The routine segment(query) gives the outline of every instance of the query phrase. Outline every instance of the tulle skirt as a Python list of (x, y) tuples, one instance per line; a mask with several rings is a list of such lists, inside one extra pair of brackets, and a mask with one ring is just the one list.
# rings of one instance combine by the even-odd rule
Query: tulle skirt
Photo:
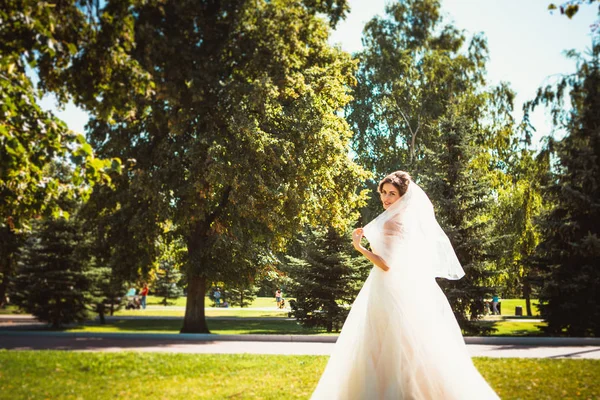
[(475, 368), (465, 345), (460, 329), (447, 300), (434, 278), (427, 274), (405, 268), (392, 268), (386, 272), (374, 267), (354, 303), (341, 332), (325, 370), (312, 396), (313, 400), (352, 399), (411, 399), (476, 400), (499, 399), (495, 393)]

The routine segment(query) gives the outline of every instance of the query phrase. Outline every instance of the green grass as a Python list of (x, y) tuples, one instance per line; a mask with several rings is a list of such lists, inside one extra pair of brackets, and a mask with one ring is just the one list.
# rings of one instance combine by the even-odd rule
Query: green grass
[[(501, 310), (503, 316), (515, 316), (515, 310), (516, 306), (522, 306), (523, 315), (526, 316), (526, 303), (525, 299), (500, 299), (501, 303)], [(540, 316), (537, 306), (539, 303), (537, 299), (532, 299), (531, 304), (532, 318)]]
[[(324, 329), (305, 328), (293, 320), (264, 320), (240, 317), (234, 320), (207, 320), (211, 333), (220, 334), (289, 334), (322, 335), (327, 334)], [(96, 323), (84, 325), (66, 330), (73, 332), (108, 332), (131, 333), (178, 333), (182, 326), (182, 319), (128, 319), (109, 321), (104, 326)], [(499, 329), (491, 336), (540, 336), (544, 334), (536, 327), (542, 323), (517, 322), (508, 320), (509, 321), (480, 321), (481, 324)]]
[[(326, 334), (325, 330), (304, 328), (295, 321), (289, 321), (285, 320), (277, 321), (267, 321), (261, 320), (240, 318), (239, 320), (208, 320), (207, 322), (211, 333), (220, 334)], [(118, 320), (109, 322), (104, 325), (94, 324), (84, 325), (66, 330), (72, 332), (101, 332), (138, 333), (179, 333), (182, 326), (182, 319), (173, 320), (147, 319), (142, 319), (130, 320)]]
[[(163, 298), (161, 297), (149, 295), (146, 300), (147, 305), (163, 306), (162, 302)], [(185, 307), (186, 305), (187, 298), (185, 297), (179, 297), (181, 298), (173, 299), (169, 300), (168, 303), (169, 306), (174, 306)], [(207, 305), (211, 304), (210, 300), (207, 296), (205, 299), (207, 301)]]
[(21, 309), (16, 306), (13, 305), (9, 305), (4, 308), (0, 308), (0, 314), (22, 314), (23, 312)]
[[(258, 308), (271, 307), (275, 308), (276, 306), (275, 297), (257, 297), (253, 302), (248, 308)], [(163, 298), (155, 296), (147, 296), (147, 305), (163, 306), (162, 302)], [(174, 306), (185, 307), (187, 299), (186, 297), (181, 297), (177, 299), (168, 301), (170, 306)], [(206, 307), (211, 307), (214, 303), (207, 297), (205, 297), (205, 301)], [(286, 302), (290, 299), (286, 298)]]
[(491, 327), (496, 329), (496, 331), (492, 332), (490, 336), (544, 336), (544, 334), (539, 327), (548, 325), (546, 322), (522, 322), (511, 320), (500, 320), (496, 321), (479, 321), (478, 324), (487, 327)]
[[(205, 312), (207, 317), (275, 317), (288, 318), (288, 311), (265, 311), (249, 309), (243, 309), (233, 309), (229, 310), (213, 309), (207, 309)], [(186, 311), (182, 310), (153, 310), (147, 309), (145, 310), (121, 310), (115, 313), (115, 316), (174, 316), (183, 317)]]
[[(96, 353), (49, 351), (0, 351), (0, 399), (70, 399), (83, 398), (106, 399), (187, 399), (191, 398), (212, 399), (309, 399), (327, 362), (327, 356), (237, 355), (211, 355), (120, 352), (116, 353)], [(518, 399), (594, 399), (600, 397), (600, 360), (499, 359), (475, 358), (475, 365), (503, 400)]]

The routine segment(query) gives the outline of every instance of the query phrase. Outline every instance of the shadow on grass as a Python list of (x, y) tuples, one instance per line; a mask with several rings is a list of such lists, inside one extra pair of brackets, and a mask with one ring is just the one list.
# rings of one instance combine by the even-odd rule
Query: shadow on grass
[[(209, 329), (212, 333), (223, 334), (295, 334), (312, 335), (325, 333), (325, 330), (304, 328), (295, 321), (285, 320), (279, 321), (267, 320), (248, 320), (248, 318), (238, 318), (240, 319), (222, 320), (207, 320)], [(108, 332), (133, 332), (142, 333), (146, 332), (163, 333), (179, 333), (183, 323), (183, 319), (151, 319), (145, 318), (141, 319), (116, 320), (110, 321), (103, 325), (96, 323), (91, 323), (67, 329), (71, 331)]]
[[(217, 334), (252, 334), (271, 335), (275, 334), (284, 335), (318, 335), (327, 334), (324, 329), (307, 328), (292, 320), (281, 319), (239, 318), (234, 317), (223, 320), (208, 318), (207, 321), (210, 332)], [(65, 331), (84, 332), (95, 332), (104, 333), (108, 332), (123, 333), (179, 333), (183, 323), (183, 318), (154, 318), (147, 317), (138, 319), (113, 319), (102, 325), (97, 322), (91, 322), (81, 325), (67, 327), (59, 330)], [(523, 322), (507, 320), (483, 320), (476, 323), (486, 330), (493, 330), (488, 336), (514, 336), (533, 337), (546, 336), (540, 328), (544, 325), (536, 322)], [(35, 326), (30, 325), (14, 326), (10, 328), (4, 327), (13, 330), (54, 330), (42, 324)]]
[(490, 330), (491, 333), (483, 336), (508, 336), (512, 337), (516, 336), (535, 337), (547, 336), (541, 329), (544, 325), (543, 323), (531, 322), (522, 322), (506, 320), (496, 320), (492, 321), (488, 320), (482, 320), (475, 323), (486, 330)]

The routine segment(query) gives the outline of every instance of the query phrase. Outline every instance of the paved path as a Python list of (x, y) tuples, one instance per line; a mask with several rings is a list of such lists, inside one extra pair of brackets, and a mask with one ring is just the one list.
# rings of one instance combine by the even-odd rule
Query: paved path
[[(187, 353), (229, 353), (329, 355), (333, 348), (336, 336), (278, 335), (206, 335), (99, 333), (86, 332), (78, 333), (36, 331), (36, 327), (46, 326), (27, 315), (0, 315), (0, 333), (0, 348), (16, 350), (36, 350), (43, 349), (89, 351), (133, 351)], [(467, 348), (473, 356), (539, 358), (579, 358), (600, 359), (600, 338), (590, 338), (481, 337), (466, 337)], [(11, 329), (20, 326), (34, 330), (18, 331)]]
[[(95, 336), (79, 337), (41, 335), (37, 336), (17, 335), (0, 335), (0, 348), (15, 350), (40, 350), (45, 349), (75, 351), (108, 352), (130, 351), (149, 352), (229, 354), (238, 353), (263, 354), (306, 355), (330, 355), (335, 343), (327, 342), (292, 342), (256, 341), (223, 341), (193, 340), (124, 338)], [(600, 359), (600, 346), (556, 346), (493, 344), (466, 344), (471, 356), (482, 357), (552, 358)]]

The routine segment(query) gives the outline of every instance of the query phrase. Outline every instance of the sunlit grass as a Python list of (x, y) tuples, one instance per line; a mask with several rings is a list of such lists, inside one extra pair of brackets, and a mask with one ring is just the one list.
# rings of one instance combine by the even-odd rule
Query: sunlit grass
[(478, 324), (487, 327), (491, 327), (497, 330), (491, 333), (491, 336), (543, 336), (544, 334), (540, 327), (541, 326), (545, 326), (548, 324), (544, 322), (522, 322), (510, 320), (499, 320), (497, 321), (479, 321)]
[[(252, 304), (247, 307), (241, 309), (252, 308), (262, 308), (271, 307), (275, 308), (276, 306), (275, 297), (256, 297)], [(164, 298), (156, 296), (147, 296), (147, 305), (158, 306), (163, 306), (162, 302)], [(181, 297), (174, 300), (169, 300), (169, 306), (185, 307), (187, 299), (186, 297)], [(214, 303), (208, 296), (204, 298), (206, 307), (212, 307)], [(233, 308), (239, 308), (238, 306)], [(288, 300), (286, 297), (286, 301)]]
[[(526, 317), (526, 303), (525, 299), (500, 299), (501, 305), (502, 316), (515, 316), (515, 309), (518, 305), (522, 307), (523, 316)], [(539, 301), (536, 299), (531, 299), (531, 308), (532, 314), (531, 318), (539, 318), (539, 311), (538, 307)]]
[[(241, 318), (237, 320), (214, 320), (208, 319), (207, 323), (211, 332), (215, 334), (303, 334), (312, 335), (325, 333), (324, 329), (315, 329), (305, 328), (295, 321), (283, 319), (280, 321)], [(183, 319), (128, 319), (126, 320), (117, 320), (108, 322), (104, 325), (97, 324), (85, 325), (73, 328), (67, 329), (67, 331), (74, 332), (107, 332), (130, 333), (166, 333), (173, 334), (179, 332), (183, 324)]]
[[(280, 310), (267, 311), (248, 309), (242, 309), (223, 310), (219, 309), (206, 309), (205, 313), (207, 317), (274, 317), (288, 318), (288, 311), (286, 310), (278, 311)], [(115, 313), (115, 316), (129, 316), (160, 317), (168, 316), (171, 317), (183, 317), (186, 311), (182, 310), (161, 310), (148, 309), (144, 310), (122, 310)]]
[[(294, 320), (288, 320), (284, 318), (280, 320), (263, 320), (255, 318), (247, 318), (241, 317), (236, 319), (226, 320), (214, 320), (209, 318), (207, 322), (211, 333), (220, 334), (294, 334), (317, 335), (327, 334), (324, 329), (308, 328), (304, 327)], [(183, 319), (143, 319), (136, 319), (110, 320), (104, 326), (96, 323), (84, 325), (68, 329), (68, 331), (83, 332), (109, 332), (132, 333), (178, 333), (182, 327)], [(494, 327), (498, 330), (490, 335), (494, 336), (543, 336), (543, 332), (536, 326), (544, 323), (517, 322), (508, 320), (509, 321), (479, 321), (482, 325)]]
[[(117, 353), (95, 353), (52, 351), (0, 351), (0, 399), (66, 399), (83, 398), (106, 399), (186, 399), (195, 398), (218, 399), (234, 398), (261, 399), (308, 399), (317, 384), (328, 358), (324, 356), (243, 355), (174, 354), (121, 352)], [(474, 358), (474, 364), (502, 399), (600, 399), (600, 360), (571, 360)]]

